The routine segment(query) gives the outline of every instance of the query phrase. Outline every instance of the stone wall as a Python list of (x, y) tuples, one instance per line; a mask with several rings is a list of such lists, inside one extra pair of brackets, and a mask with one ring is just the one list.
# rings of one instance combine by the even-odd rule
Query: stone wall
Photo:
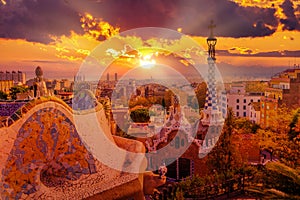
[[(21, 118), (8, 127), (4, 127), (0, 128), (0, 189), (1, 199), (82, 199), (95, 196), (104, 196), (109, 194), (112, 199), (120, 198), (137, 194), (142, 195), (142, 188), (141, 175), (124, 173), (110, 168), (104, 165), (91, 155), (82, 143), (74, 125), (73, 114), (68, 106), (52, 99), (41, 99), (39, 103), (34, 102), (28, 103), (26, 112), (22, 112), (23, 106), (21, 109)], [(140, 152), (144, 151), (141, 144), (135, 141), (129, 141), (136, 144), (135, 151)], [(109, 131), (108, 123), (103, 121), (104, 130)], [(128, 184), (134, 184), (131, 190), (125, 189)], [(100, 115), (105, 117), (104, 110), (100, 108)], [(119, 140), (117, 137), (112, 140)], [(122, 140), (122, 144), (127, 142)], [(113, 188), (118, 188), (117, 192)], [(29, 109), (30, 105), (34, 106)]]
[[(24, 194), (30, 194), (38, 191), (38, 182), (40, 181), (45, 185), (49, 187), (53, 187), (63, 183), (66, 180), (78, 180), (82, 174), (90, 174), (96, 172), (95, 163), (91, 154), (89, 154), (81, 142), (74, 125), (62, 112), (54, 108), (48, 107), (40, 110), (31, 115), (22, 126), (19, 130), (14, 144), (4, 168), (1, 182), (3, 183), (4, 190), (1, 196), (7, 196), (11, 198), (20, 198)], [(40, 177), (36, 176), (35, 172), (40, 170)]]
[(0, 102), (0, 116), (10, 116), (26, 103), (27, 102)]

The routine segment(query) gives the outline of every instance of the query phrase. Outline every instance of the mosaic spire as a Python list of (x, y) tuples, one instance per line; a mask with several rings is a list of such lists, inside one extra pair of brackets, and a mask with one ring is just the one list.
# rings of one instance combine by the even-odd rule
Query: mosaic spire
[(213, 30), (216, 26), (212, 20), (211, 23), (208, 27), (210, 30), (210, 35), (207, 39), (208, 49), (208, 59), (207, 57), (208, 65), (208, 74), (207, 87), (208, 89), (206, 95), (205, 107), (206, 111), (208, 109), (217, 110), (217, 99), (215, 71), (215, 59), (216, 61), (215, 54), (215, 48), (217, 41), (213, 34)]

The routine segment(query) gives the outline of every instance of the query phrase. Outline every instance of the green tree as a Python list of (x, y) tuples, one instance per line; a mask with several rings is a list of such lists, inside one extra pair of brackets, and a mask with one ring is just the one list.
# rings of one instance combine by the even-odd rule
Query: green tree
[(179, 186), (176, 191), (174, 200), (184, 200), (184, 194), (182, 190), (181, 188), (180, 190)]
[(259, 125), (252, 122), (246, 118), (237, 118), (235, 121), (235, 126), (237, 127), (235, 127), (239, 132), (244, 133), (256, 133), (260, 127)]
[(300, 189), (300, 175), (299, 170), (296, 170), (278, 162), (271, 162), (266, 165), (265, 174), (264, 181), (265, 179), (265, 186), (268, 188), (273, 188), (282, 192), (293, 195), (300, 195), (299, 193)]
[(17, 100), (17, 94), (20, 93), (24, 93), (28, 91), (28, 88), (24, 86), (14, 86), (8, 90), (10, 90), (9, 96), (10, 95), (11, 98), (15, 100), (16, 98)]
[(140, 108), (142, 109), (138, 109), (131, 111), (130, 116), (131, 118), (134, 122), (138, 122), (142, 123), (149, 122), (150, 118), (148, 109), (144, 108)]
[(179, 183), (179, 187), (181, 188), (185, 195), (199, 195), (199, 188), (203, 187), (205, 184), (205, 177), (201, 177), (197, 175), (194, 176)]
[(3, 100), (7, 100), (8, 95), (4, 92), (2, 91), (0, 91), (0, 99)]
[(297, 128), (297, 126), (299, 122), (300, 113), (300, 109), (298, 109), (294, 115), (292, 121), (289, 126), (290, 127), (289, 134), (289, 139), (292, 140), (298, 136), (300, 132), (299, 131)]
[(265, 129), (260, 129), (257, 131), (257, 135), (261, 149), (268, 149), (274, 157), (277, 157), (281, 162), (290, 167), (295, 168), (300, 166), (299, 136), (298, 128), (298, 121), (297, 116), (298, 111), (292, 111), (285, 107), (280, 107), (275, 115), (271, 116), (270, 126)]
[(271, 114), (270, 113), (269, 126), (268, 128), (275, 132), (279, 134), (288, 134), (289, 130), (290, 130), (290, 126), (289, 126), (292, 120), (294, 111), (291, 111), (290, 109), (283, 105), (284, 106), (281, 106)]
[(234, 141), (234, 134), (236, 133), (235, 126), (235, 120), (234, 115), (232, 109), (230, 109), (229, 108), (227, 117), (224, 124), (223, 131), (215, 147), (214, 148), (208, 156), (208, 165), (211, 172), (219, 174), (223, 179), (224, 180), (228, 180), (233, 177), (234, 173), (239, 170), (242, 165), (242, 161), (236, 144)]
[(205, 82), (201, 82), (203, 83), (198, 84), (196, 89), (195, 90), (196, 95), (198, 102), (198, 108), (204, 108), (206, 96), (207, 86)]

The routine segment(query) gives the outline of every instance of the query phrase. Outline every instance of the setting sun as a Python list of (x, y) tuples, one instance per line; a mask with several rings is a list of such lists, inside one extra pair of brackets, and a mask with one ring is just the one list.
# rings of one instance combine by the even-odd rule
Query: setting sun
[(152, 57), (152, 54), (148, 54), (148, 55), (141, 56), (140, 61), (140, 65), (142, 68), (149, 69), (155, 66), (156, 62)]

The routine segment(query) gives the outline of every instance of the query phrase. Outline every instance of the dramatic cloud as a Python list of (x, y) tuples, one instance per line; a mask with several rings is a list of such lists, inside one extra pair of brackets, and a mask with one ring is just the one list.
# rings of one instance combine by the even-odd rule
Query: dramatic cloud
[(292, 58), (296, 57), (300, 57), (300, 51), (289, 51), (287, 50), (283, 51), (279, 51), (261, 52), (255, 53), (250, 49), (248, 49), (243, 51), (239, 50), (244, 48), (239, 48), (235, 47), (237, 48), (232, 48), (229, 50), (221, 50), (217, 51), (217, 55), (220, 56), (234, 56), (253, 57), (292, 57)]
[(275, 8), (243, 7), (236, 3), (224, 0), (213, 0), (209, 1), (205, 0), (107, 0), (98, 1), (92, 0), (88, 1), (80, 0), (73, 1), (63, 0), (9, 0), (4, 4), (0, 5), (0, 37), (5, 38), (20, 38), (32, 41), (47, 43), (51, 41), (50, 35), (58, 36), (65, 35), (69, 35), (71, 30), (79, 34), (83, 34), (84, 30), (81, 26), (80, 17), (86, 13), (90, 13), (97, 18), (102, 19), (115, 27), (120, 27), (122, 31), (134, 28), (149, 26), (164, 27), (174, 29), (182, 28), (182, 32), (186, 34), (205, 36), (208, 34), (207, 26), (211, 19), (215, 20), (217, 26), (216, 33), (218, 36), (233, 37), (253, 37), (271, 35), (277, 28), (278, 24), (278, 20), (275, 16)]
[(83, 32), (80, 26), (80, 18), (79, 14), (68, 6), (64, 1), (60, 0), (37, 0), (39, 1), (31, 0), (11, 0), (6, 2), (6, 5), (0, 5), (0, 37), (5, 38), (14, 38), (25, 39), (29, 41), (33, 41), (46, 43), (51, 41), (50, 35), (69, 35), (71, 30), (74, 30), (76, 32)]
[(299, 7), (298, 5), (297, 9), (294, 9), (292, 1), (288, 0), (285, 0), (281, 7), (283, 10), (284, 15), (285, 13), (286, 18), (284, 19), (280, 19), (280, 22), (284, 25), (283, 28), (285, 30), (300, 30), (300, 23), (299, 25), (300, 18), (297, 18), (295, 13)]
[[(122, 31), (134, 28), (148, 26), (155, 26), (176, 29), (181, 28), (182, 32), (186, 34), (205, 36), (208, 34), (207, 27), (211, 19), (215, 20), (218, 26), (216, 32), (218, 36), (233, 37), (251, 37), (271, 35), (277, 28), (278, 24), (278, 20), (274, 15), (276, 10), (272, 8), (242, 7), (236, 3), (228, 1), (213, 0), (209, 1), (205, 0), (188, 0), (190, 1), (180, 0), (111, 0), (109, 1), (104, 1), (93, 6), (90, 5), (91, 3), (85, 5), (89, 12), (96, 17), (100, 17), (114, 25), (119, 25)], [(79, 4), (72, 4), (75, 9), (80, 10), (83, 6)]]
[(82, 24), (81, 26), (87, 34), (91, 35), (94, 38), (98, 40), (105, 40), (115, 35), (119, 34), (119, 32), (120, 28), (116, 27), (116, 28), (101, 19), (94, 18), (93, 16), (87, 13), (84, 14), (86, 15), (81, 16), (81, 18), (80, 20)]
[(228, 50), (228, 52), (232, 54), (244, 54), (249, 55), (247, 54), (252, 54), (254, 53), (253, 50), (249, 49), (251, 48), (239, 47), (234, 47)]

